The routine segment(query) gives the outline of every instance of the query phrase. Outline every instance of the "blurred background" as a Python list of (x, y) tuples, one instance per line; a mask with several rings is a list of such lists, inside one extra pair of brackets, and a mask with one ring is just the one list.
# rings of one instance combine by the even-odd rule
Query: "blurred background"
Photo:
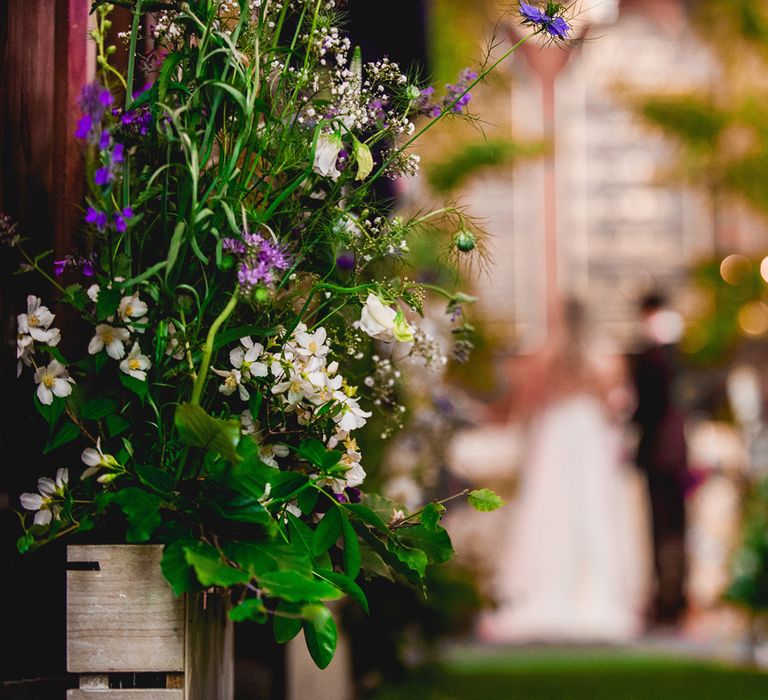
[[(330, 671), (314, 672), (299, 646), (277, 650), (260, 627), (238, 629), (238, 697), (247, 698), (623, 698), (763, 698), (768, 684), (768, 427), (764, 416), (768, 365), (768, 5), (752, 0), (584, 0), (569, 7), (576, 39), (564, 47), (529, 41), (471, 95), (472, 122), (447, 121), (420, 146), (421, 173), (395, 185), (393, 215), (412, 213), (448, 200), (464, 208), (488, 235), (471, 235), (472, 257), (458, 249), (459, 273), (435, 250), (457, 250), (459, 231), (437, 225), (416, 237), (394, 269), (424, 283), (455, 284), (478, 301), (455, 308), (428, 307), (422, 325), (450, 354), (446, 366), (427, 368), (401, 363), (405, 429), (386, 440), (373, 420), (362, 443), (371, 484), (407, 508), (469, 488), (493, 487), (509, 502), (490, 515), (452, 505), (447, 520), (457, 559), (432, 571), (429, 598), (398, 580), (372, 582), (370, 618), (351, 606), (338, 611), (346, 633)], [(0, 1), (0, 207), (43, 248), (67, 249), (80, 202), (78, 152), (72, 147), (76, 94), (92, 68), (85, 40), (88, 4), (80, 0)], [(10, 574), (3, 583), (0, 625), (16, 647), (3, 655), (1, 697), (52, 698), (67, 684), (63, 652), (63, 550), (54, 548), (20, 559), (14, 554), (16, 498), (38, 471), (17, 436), (33, 431), (16, 386), (14, 361), (6, 352), (0, 370), (0, 410), (0, 508), (3, 562)], [(352, 0), (348, 6), (352, 39), (372, 61), (386, 53), (441, 89), (467, 67), (477, 71), (523, 37), (515, 2), (491, 0)], [(0, 303), (4, 347), (14, 345), (13, 316), (25, 291), (2, 260)], [(25, 649), (40, 650), (33, 665)]]

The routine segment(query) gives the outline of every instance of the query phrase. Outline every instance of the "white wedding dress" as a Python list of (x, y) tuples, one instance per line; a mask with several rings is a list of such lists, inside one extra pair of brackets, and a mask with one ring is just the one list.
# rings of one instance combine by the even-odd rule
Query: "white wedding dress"
[(621, 466), (619, 434), (606, 417), (602, 402), (585, 391), (562, 397), (545, 407), (531, 425), (527, 452), (518, 497), (509, 504), (508, 534), (494, 585), (499, 607), (481, 622), (480, 633), (484, 638), (497, 641), (546, 641), (569, 640), (620, 642), (638, 634), (646, 574), (643, 562), (644, 527), (641, 502), (632, 496), (631, 483), (635, 475)]

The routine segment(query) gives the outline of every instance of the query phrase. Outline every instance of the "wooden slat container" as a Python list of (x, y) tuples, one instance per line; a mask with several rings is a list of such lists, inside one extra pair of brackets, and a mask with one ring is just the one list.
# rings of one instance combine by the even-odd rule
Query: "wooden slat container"
[[(217, 595), (176, 597), (161, 572), (162, 545), (74, 545), (67, 548), (67, 671), (80, 674), (80, 688), (67, 691), (68, 700), (228, 700), (234, 695), (234, 652), (232, 623), (227, 620), (225, 599)], [(119, 688), (121, 683), (133, 683), (139, 678), (136, 688)]]

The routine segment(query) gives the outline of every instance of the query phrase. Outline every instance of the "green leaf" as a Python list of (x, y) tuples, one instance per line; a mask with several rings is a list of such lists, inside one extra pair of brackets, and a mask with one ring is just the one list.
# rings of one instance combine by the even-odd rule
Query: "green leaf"
[(159, 511), (160, 501), (158, 496), (138, 487), (128, 487), (115, 493), (112, 500), (119, 505), (125, 515), (129, 525), (126, 536), (127, 542), (142, 542), (148, 540), (161, 522)]
[(301, 606), (296, 604), (281, 601), (276, 607), (273, 622), (273, 631), (276, 642), (280, 644), (286, 643), (292, 639), (298, 634), (302, 627), (301, 614)]
[(111, 399), (101, 398), (96, 398), (87, 401), (83, 404), (79, 412), (82, 419), (89, 420), (98, 420), (116, 412), (117, 410), (117, 403)]
[(129, 375), (121, 371), (119, 374), (119, 378), (124, 387), (136, 395), (143, 402), (148, 392), (148, 385), (146, 381), (143, 381)]
[(317, 526), (314, 533), (312, 548), (313, 554), (317, 555), (328, 550), (332, 546), (336, 543), (342, 532), (342, 518), (340, 508), (332, 506), (325, 514)]
[(308, 553), (300, 543), (283, 543), (270, 541), (256, 543), (252, 542), (236, 542), (225, 545), (224, 550), (228, 558), (257, 578), (275, 571), (296, 571), (310, 578), (312, 573), (312, 564)]
[(312, 513), (319, 497), (319, 493), (317, 489), (313, 488), (307, 488), (298, 493), (296, 497), (297, 504), (302, 513)]
[(429, 562), (439, 564), (447, 561), (453, 556), (453, 549), (448, 532), (438, 525), (435, 530), (430, 530), (422, 525), (398, 529), (400, 542), (411, 548), (422, 551), (427, 555)]
[(172, 236), (166, 261), (165, 274), (165, 280), (167, 284), (171, 272), (176, 261), (182, 244), (186, 227), (186, 222), (182, 220), (177, 223)]
[(502, 507), (505, 503), (495, 492), (487, 488), (476, 490), (470, 491), (467, 498), (470, 505), (476, 510), (480, 512), (490, 512)]
[(30, 549), (35, 543), (35, 539), (31, 532), (25, 532), (22, 536), (17, 539), (16, 545), (19, 552), (23, 554), (29, 551)]
[(314, 604), (302, 607), (302, 615), (305, 619), (302, 623), (307, 649), (318, 668), (323, 669), (329, 665), (334, 655), (337, 642), (337, 629), (331, 613), (325, 606)]
[(36, 394), (34, 396), (34, 404), (37, 411), (41, 415), (51, 428), (55, 426), (64, 411), (66, 403), (64, 399), (59, 397), (54, 396), (52, 403), (47, 405), (40, 402)]
[(386, 522), (375, 512), (373, 510), (362, 504), (349, 504), (344, 507), (355, 515), (360, 520), (372, 526), (381, 532), (389, 534), (390, 530)]
[(278, 499), (287, 500), (291, 498), (309, 482), (309, 476), (294, 472), (283, 472), (273, 469), (274, 474), (270, 477), (270, 482), (272, 486), (270, 493), (270, 499)]
[(267, 611), (262, 601), (257, 598), (249, 598), (240, 603), (229, 611), (229, 618), (234, 622), (239, 622), (248, 620), (263, 623), (267, 618)]
[(103, 321), (108, 317), (114, 315), (118, 308), (122, 295), (121, 290), (116, 288), (109, 289), (105, 285), (101, 285), (96, 304), (95, 313), (98, 320)]
[(263, 394), (257, 391), (253, 391), (250, 395), (249, 402), (249, 409), (254, 420), (258, 419), (259, 414), (263, 401)]
[(214, 585), (227, 587), (239, 584), (244, 584), (250, 582), (250, 575), (244, 571), (233, 567), (222, 560), (220, 552), (210, 544), (200, 542), (192, 546), (185, 546), (186, 561), (194, 568), (198, 580), (205, 587)]
[(369, 607), (367, 599), (363, 591), (357, 583), (351, 578), (343, 574), (332, 571), (332, 570), (321, 569), (316, 573), (320, 576), (328, 580), (347, 594), (354, 600), (359, 603), (365, 612), (369, 614)]
[(364, 542), (361, 546), (361, 567), (367, 578), (374, 576), (382, 577), (394, 582), (394, 579), (391, 567), (384, 561), (378, 552)]
[(313, 530), (305, 523), (291, 513), (287, 513), (290, 538), (292, 545), (299, 546), (310, 556), (318, 567), (331, 569), (331, 561), (327, 551), (323, 551), (320, 555), (314, 555), (312, 551), (312, 547), (314, 536)]
[(343, 454), (339, 451), (333, 450), (329, 450), (318, 440), (313, 438), (311, 439), (306, 439), (301, 442), (297, 452), (300, 457), (319, 467), (324, 470), (330, 469), (338, 464)]
[(84, 288), (78, 284), (67, 285), (61, 298), (61, 301), (68, 304), (81, 312), (85, 310), (90, 301), (90, 300)]
[(215, 500), (210, 501), (210, 507), (222, 517), (229, 520), (262, 525), (271, 531), (275, 526), (274, 521), (271, 515), (258, 500), (249, 495), (235, 492), (231, 492), (218, 495)]
[(355, 579), (359, 573), (361, 565), (360, 548), (358, 536), (349, 520), (347, 513), (341, 509), (338, 509), (341, 516), (341, 526), (344, 543), (344, 568), (347, 575), (351, 579)]
[(162, 494), (169, 494), (175, 489), (175, 479), (171, 474), (155, 467), (147, 465), (137, 465), (135, 468), (137, 475), (142, 483), (152, 489)]
[(163, 574), (170, 584), (174, 592), (178, 596), (186, 592), (196, 591), (199, 587), (192, 568), (186, 559), (186, 547), (195, 547), (195, 542), (191, 540), (179, 540), (164, 546), (161, 568)]
[(43, 451), (44, 455), (61, 446), (74, 440), (80, 436), (80, 430), (75, 424), (68, 420), (64, 424), (47, 443)]
[(397, 558), (396, 559), (406, 567), (417, 574), (419, 579), (423, 579), (428, 562), (428, 558), (425, 552), (420, 549), (413, 549), (398, 543), (393, 540), (389, 540), (386, 544), (386, 549)]
[(110, 437), (115, 437), (129, 428), (131, 424), (130, 420), (123, 416), (118, 414), (114, 414), (106, 416), (105, 421), (107, 431)]
[(428, 530), (435, 531), (439, 524), (442, 514), (445, 510), (445, 505), (434, 503), (430, 503), (425, 506), (421, 515), (421, 524)]
[(181, 440), (184, 444), (213, 451), (232, 462), (237, 462), (239, 458), (236, 451), (241, 435), (240, 421), (234, 420), (224, 420), (211, 417), (199, 406), (188, 403), (177, 405), (174, 420)]
[(260, 587), (273, 596), (285, 599), (290, 602), (302, 602), (314, 600), (330, 600), (337, 599), (343, 596), (343, 592), (328, 582), (307, 577), (296, 571), (276, 571), (264, 575), (258, 579)]

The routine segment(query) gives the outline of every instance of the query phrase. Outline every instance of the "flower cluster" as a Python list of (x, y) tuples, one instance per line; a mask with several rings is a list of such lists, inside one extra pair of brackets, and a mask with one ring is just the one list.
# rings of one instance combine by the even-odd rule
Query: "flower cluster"
[[(39, 494), (23, 494), (20, 504), (35, 516), (18, 543), (22, 552), (119, 511), (127, 542), (162, 541), (176, 565), (162, 568), (178, 594), (216, 586), (238, 590), (232, 619), (280, 618), (287, 603), (290, 622), (326, 639), (333, 621), (323, 602), (357, 589), (356, 578), (384, 573), (424, 582), (426, 565), (449, 558), (448, 534), (439, 526), (441, 510), (405, 512), (401, 506), (363, 494), (368, 441), (386, 438), (403, 420), (399, 362), (444, 363), (445, 355), (418, 321), (428, 291), (455, 302), (459, 293), (383, 272), (409, 253), (409, 236), (441, 214), (394, 217), (376, 190), (381, 178), (416, 174), (419, 158), (409, 150), (416, 138), (437, 121), (464, 113), (479, 75), (466, 69), (437, 104), (392, 60), (366, 61), (340, 29), (334, 0), (163, 3), (147, 38), (128, 33), (127, 74), (110, 64), (111, 2), (95, 0), (92, 35), (97, 51), (97, 79), (83, 88), (76, 134), (82, 145), (88, 190), (83, 207), (85, 225), (77, 249), (54, 260), (18, 249), (28, 267), (41, 273), (91, 332), (64, 345), (50, 309), (32, 294), (18, 319), (17, 360), (34, 369), (36, 408), (49, 427), (48, 452), (70, 442), (81, 451), (82, 473), (70, 486), (67, 470), (39, 482)], [(468, 255), (482, 247), (470, 225), (449, 247)], [(145, 83), (135, 46), (157, 59), (155, 84)], [(0, 241), (20, 244), (14, 226), (0, 217)], [(323, 644), (309, 648), (318, 664), (327, 665), (333, 652)], [(67, 270), (83, 271), (79, 281), (64, 287), (59, 278)], [(415, 118), (426, 113), (432, 120), (416, 132)]]
[(240, 239), (226, 237), (223, 241), (223, 250), (236, 256), (239, 262), (237, 273), (237, 278), (243, 293), (250, 293), (256, 286), (272, 287), (282, 273), (290, 267), (290, 260), (283, 246), (279, 243), (257, 234), (245, 232)]

